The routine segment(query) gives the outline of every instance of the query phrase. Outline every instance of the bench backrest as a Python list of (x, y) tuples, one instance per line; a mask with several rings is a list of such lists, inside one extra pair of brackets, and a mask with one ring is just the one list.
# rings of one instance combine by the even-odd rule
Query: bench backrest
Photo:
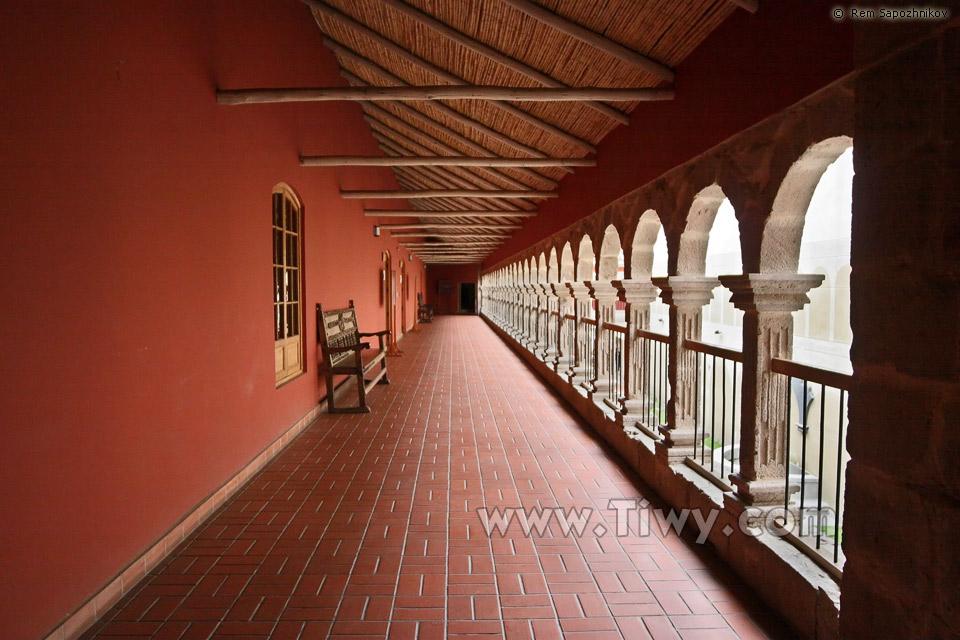
[(333, 366), (353, 356), (353, 352), (329, 353), (328, 347), (338, 348), (354, 345), (359, 341), (358, 329), (353, 299), (351, 300), (348, 308), (324, 311), (319, 303), (317, 307), (318, 323), (318, 341), (321, 347), (324, 359), (328, 365)]

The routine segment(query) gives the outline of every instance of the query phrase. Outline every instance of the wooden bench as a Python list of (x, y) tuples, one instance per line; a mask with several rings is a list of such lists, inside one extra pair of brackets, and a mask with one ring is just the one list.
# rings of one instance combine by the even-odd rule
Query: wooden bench
[(418, 307), (418, 322), (423, 323), (430, 323), (434, 314), (433, 305), (423, 303), (423, 294), (419, 292), (417, 293)]
[[(317, 341), (321, 348), (322, 360), (320, 371), (326, 380), (328, 412), (333, 413), (366, 413), (371, 410), (366, 404), (366, 395), (375, 384), (390, 384), (387, 377), (385, 337), (391, 332), (387, 330), (371, 333), (359, 333), (353, 299), (347, 308), (324, 311), (320, 303), (316, 304), (317, 326)], [(356, 376), (359, 399), (358, 407), (337, 407), (335, 403), (336, 390), (334, 384), (334, 375)], [(380, 347), (374, 351), (368, 343), (361, 342), (361, 338), (378, 337)], [(382, 364), (380, 370), (369, 381), (364, 378), (378, 363)]]

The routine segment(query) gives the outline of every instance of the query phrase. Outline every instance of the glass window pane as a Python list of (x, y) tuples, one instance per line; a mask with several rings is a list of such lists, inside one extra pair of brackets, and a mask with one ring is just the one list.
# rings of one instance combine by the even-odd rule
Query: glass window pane
[(283, 293), (282, 289), (283, 275), (283, 269), (275, 267), (274, 270), (274, 302), (278, 302), (282, 301), (282, 297)]
[(275, 314), (275, 340), (279, 340), (283, 338), (283, 321), (282, 316), (283, 304), (274, 304)]
[(295, 303), (288, 305), (290, 312), (290, 331), (289, 336), (294, 336), (299, 335), (299, 305)]
[(291, 204), (291, 209), (289, 223), (289, 229), (295, 233), (299, 233), (299, 212), (295, 205)]
[(283, 232), (278, 229), (274, 229), (273, 234), (274, 245), (273, 248), (273, 258), (274, 264), (281, 265), (283, 264)]
[(283, 194), (279, 193), (275, 193), (273, 196), (273, 226), (283, 228)]
[(298, 238), (294, 235), (288, 235), (288, 266), (299, 266)]
[(291, 270), (290, 272), (288, 294), (288, 300), (292, 301), (299, 302), (299, 274), (297, 270)]

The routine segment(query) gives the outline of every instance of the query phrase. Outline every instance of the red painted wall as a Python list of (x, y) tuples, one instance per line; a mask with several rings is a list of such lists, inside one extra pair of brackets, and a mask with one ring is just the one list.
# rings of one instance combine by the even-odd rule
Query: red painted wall
[(829, 17), (836, 2), (820, 0), (765, 0), (756, 15), (738, 9), (677, 68), (676, 97), (673, 101), (640, 103), (631, 114), (631, 124), (616, 129), (599, 144), (596, 167), (578, 169), (560, 182), (559, 199), (541, 201), (538, 216), (529, 220), (484, 263), (493, 266), (702, 153), (736, 133), (780, 111), (853, 70), (853, 35), (850, 21), (836, 22)]
[[(427, 269), (427, 300), (434, 305), (435, 313), (442, 314), (457, 313), (459, 300), (459, 283), (478, 283), (478, 265), (429, 265)], [(452, 294), (438, 294), (437, 283), (442, 280), (447, 280), (453, 283)]]
[[(3, 341), (0, 350), (0, 627), (3, 638), (36, 638), (48, 631), (319, 401), (312, 303), (340, 306), (355, 298), (363, 331), (384, 327), (379, 291), (380, 252), (406, 257), (388, 237), (375, 238), (360, 202), (340, 200), (337, 188), (397, 188), (388, 170), (300, 169), (297, 153), (377, 153), (358, 105), (332, 103), (230, 107), (216, 105), (213, 87), (345, 85), (306, 6), (265, 0), (44, 2), (17, 0), (1, 4), (0, 135), (0, 250)], [(291, 184), (304, 202), (308, 374), (276, 390), (273, 369), (270, 192), (281, 181)], [(425, 281), (421, 264), (413, 261), (409, 274)], [(412, 286), (408, 317), (416, 299)]]

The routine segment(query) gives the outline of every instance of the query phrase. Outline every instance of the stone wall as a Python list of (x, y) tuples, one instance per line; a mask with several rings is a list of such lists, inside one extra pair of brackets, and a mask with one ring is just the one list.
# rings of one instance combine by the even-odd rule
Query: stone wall
[(855, 385), (851, 392), (846, 523), (844, 549), (847, 559), (842, 587), (841, 630), (844, 638), (876, 638), (880, 628), (886, 638), (960, 638), (960, 600), (957, 596), (960, 577), (960, 256), (960, 159), (957, 146), (960, 129), (960, 28), (955, 24), (905, 45), (925, 24), (895, 30), (894, 25), (872, 24), (862, 27), (859, 42), (861, 72), (856, 81), (856, 127), (851, 296)]

